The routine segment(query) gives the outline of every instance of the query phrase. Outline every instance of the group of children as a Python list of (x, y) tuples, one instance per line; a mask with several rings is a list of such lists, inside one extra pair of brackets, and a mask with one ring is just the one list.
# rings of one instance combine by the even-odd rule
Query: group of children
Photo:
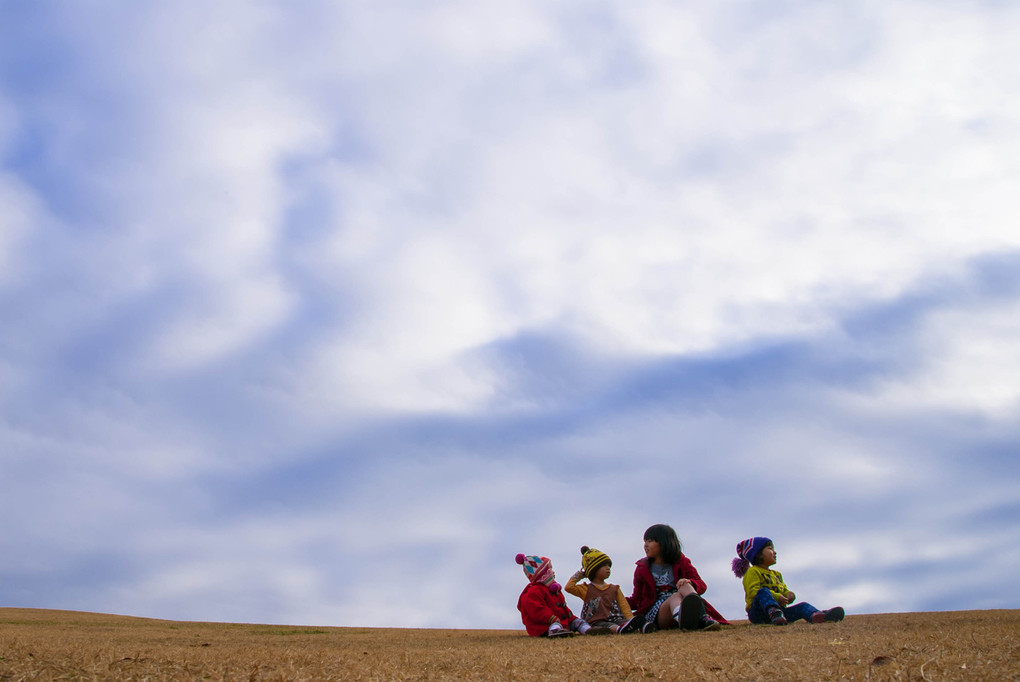
[[(644, 536), (645, 556), (636, 563), (632, 595), (626, 598), (619, 586), (606, 582), (611, 575), (612, 561), (603, 551), (581, 546), (581, 568), (569, 578), (565, 590), (583, 601), (580, 618), (568, 608), (549, 559), (541, 556), (518, 554), (515, 561), (522, 566), (529, 583), (518, 599), (518, 607), (528, 635), (555, 637), (583, 634), (624, 634), (634, 632), (648, 633), (660, 629), (717, 630), (729, 622), (702, 597), (708, 586), (684, 554), (676, 532), (669, 525), (657, 524), (646, 529)], [(822, 611), (805, 602), (795, 603), (796, 595), (785, 586), (781, 573), (772, 569), (777, 557), (773, 541), (764, 537), (752, 537), (737, 544), (731, 570), (743, 581), (748, 621), (754, 624), (784, 625), (802, 619), (815, 624), (842, 620), (845, 612), (840, 606)]]

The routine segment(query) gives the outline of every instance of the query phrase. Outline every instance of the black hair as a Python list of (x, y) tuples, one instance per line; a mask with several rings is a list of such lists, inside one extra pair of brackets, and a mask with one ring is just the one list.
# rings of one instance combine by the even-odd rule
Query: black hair
[(682, 553), (682, 546), (675, 531), (671, 526), (664, 524), (656, 524), (651, 526), (645, 531), (643, 539), (646, 541), (654, 541), (658, 543), (660, 548), (660, 558), (668, 564), (672, 564), (679, 560)]

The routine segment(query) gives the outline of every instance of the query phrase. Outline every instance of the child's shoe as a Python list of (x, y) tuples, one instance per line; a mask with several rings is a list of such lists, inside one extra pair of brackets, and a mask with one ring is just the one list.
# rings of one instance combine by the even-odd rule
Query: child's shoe
[(708, 631), (713, 631), (721, 629), (721, 624), (709, 616), (707, 615), (702, 615), (698, 621), (696, 629)]
[(683, 598), (679, 607), (679, 614), (673, 614), (681, 630), (689, 630), (702, 629), (700, 625), (701, 620), (705, 617), (704, 603), (699, 595), (695, 594), (689, 594)]
[[(788, 622), (784, 615), (782, 610), (776, 607), (769, 609), (768, 613), (770, 620), (773, 625), (782, 626), (787, 625)], [(822, 612), (818, 612), (816, 615), (820, 615)]]
[(656, 632), (658, 629), (657, 625), (654, 620), (648, 620), (642, 624), (641, 630), (642, 634), (650, 634)]
[(640, 631), (644, 623), (644, 619), (643, 616), (634, 616), (620, 627), (617, 632), (619, 634), (627, 634)]
[(588, 635), (604, 635), (613, 634), (614, 632), (611, 627), (607, 626), (593, 626), (583, 634)]
[(838, 606), (824, 611), (819, 611), (811, 615), (811, 623), (818, 624), (825, 622), (838, 622), (844, 619), (845, 613), (843, 608)]
[(845, 616), (845, 610), (841, 607), (837, 606), (825, 611), (825, 622), (838, 622), (843, 620)]
[(574, 635), (574, 632), (564, 627), (558, 623), (554, 623), (549, 628), (547, 634), (549, 638), (564, 637), (569, 637)]

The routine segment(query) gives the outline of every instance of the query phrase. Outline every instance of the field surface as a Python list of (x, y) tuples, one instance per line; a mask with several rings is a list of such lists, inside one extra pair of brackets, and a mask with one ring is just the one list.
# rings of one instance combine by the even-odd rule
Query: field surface
[(1020, 611), (978, 611), (848, 616), (842, 623), (813, 626), (801, 622), (781, 628), (738, 623), (719, 632), (661, 632), (650, 635), (582, 637), (554, 640), (527, 637), (522, 630), (443, 630), (284, 626), (164, 621), (88, 613), (23, 609), (0, 609), (0, 680), (390, 680), (680, 680), (1020, 680)]

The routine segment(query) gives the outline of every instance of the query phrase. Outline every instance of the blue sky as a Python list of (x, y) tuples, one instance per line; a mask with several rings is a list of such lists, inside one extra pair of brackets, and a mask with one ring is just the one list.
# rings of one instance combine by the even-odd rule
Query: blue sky
[(771, 535), (790, 587), (820, 607), (842, 604), (851, 613), (1020, 607), (1014, 576), (1020, 557), (1020, 232), (1016, 224), (1020, 175), (1020, 9), (998, 2), (633, 2), (264, 2), (0, 3), (0, 513), (0, 604), (191, 620), (366, 626), (520, 628), (516, 599), (525, 582), (515, 554), (547, 554), (565, 582), (587, 544), (612, 555), (615, 580), (628, 591), (647, 525), (673, 524), (724, 616), (742, 618), (742, 590), (728, 568), (736, 542), (750, 535)]

